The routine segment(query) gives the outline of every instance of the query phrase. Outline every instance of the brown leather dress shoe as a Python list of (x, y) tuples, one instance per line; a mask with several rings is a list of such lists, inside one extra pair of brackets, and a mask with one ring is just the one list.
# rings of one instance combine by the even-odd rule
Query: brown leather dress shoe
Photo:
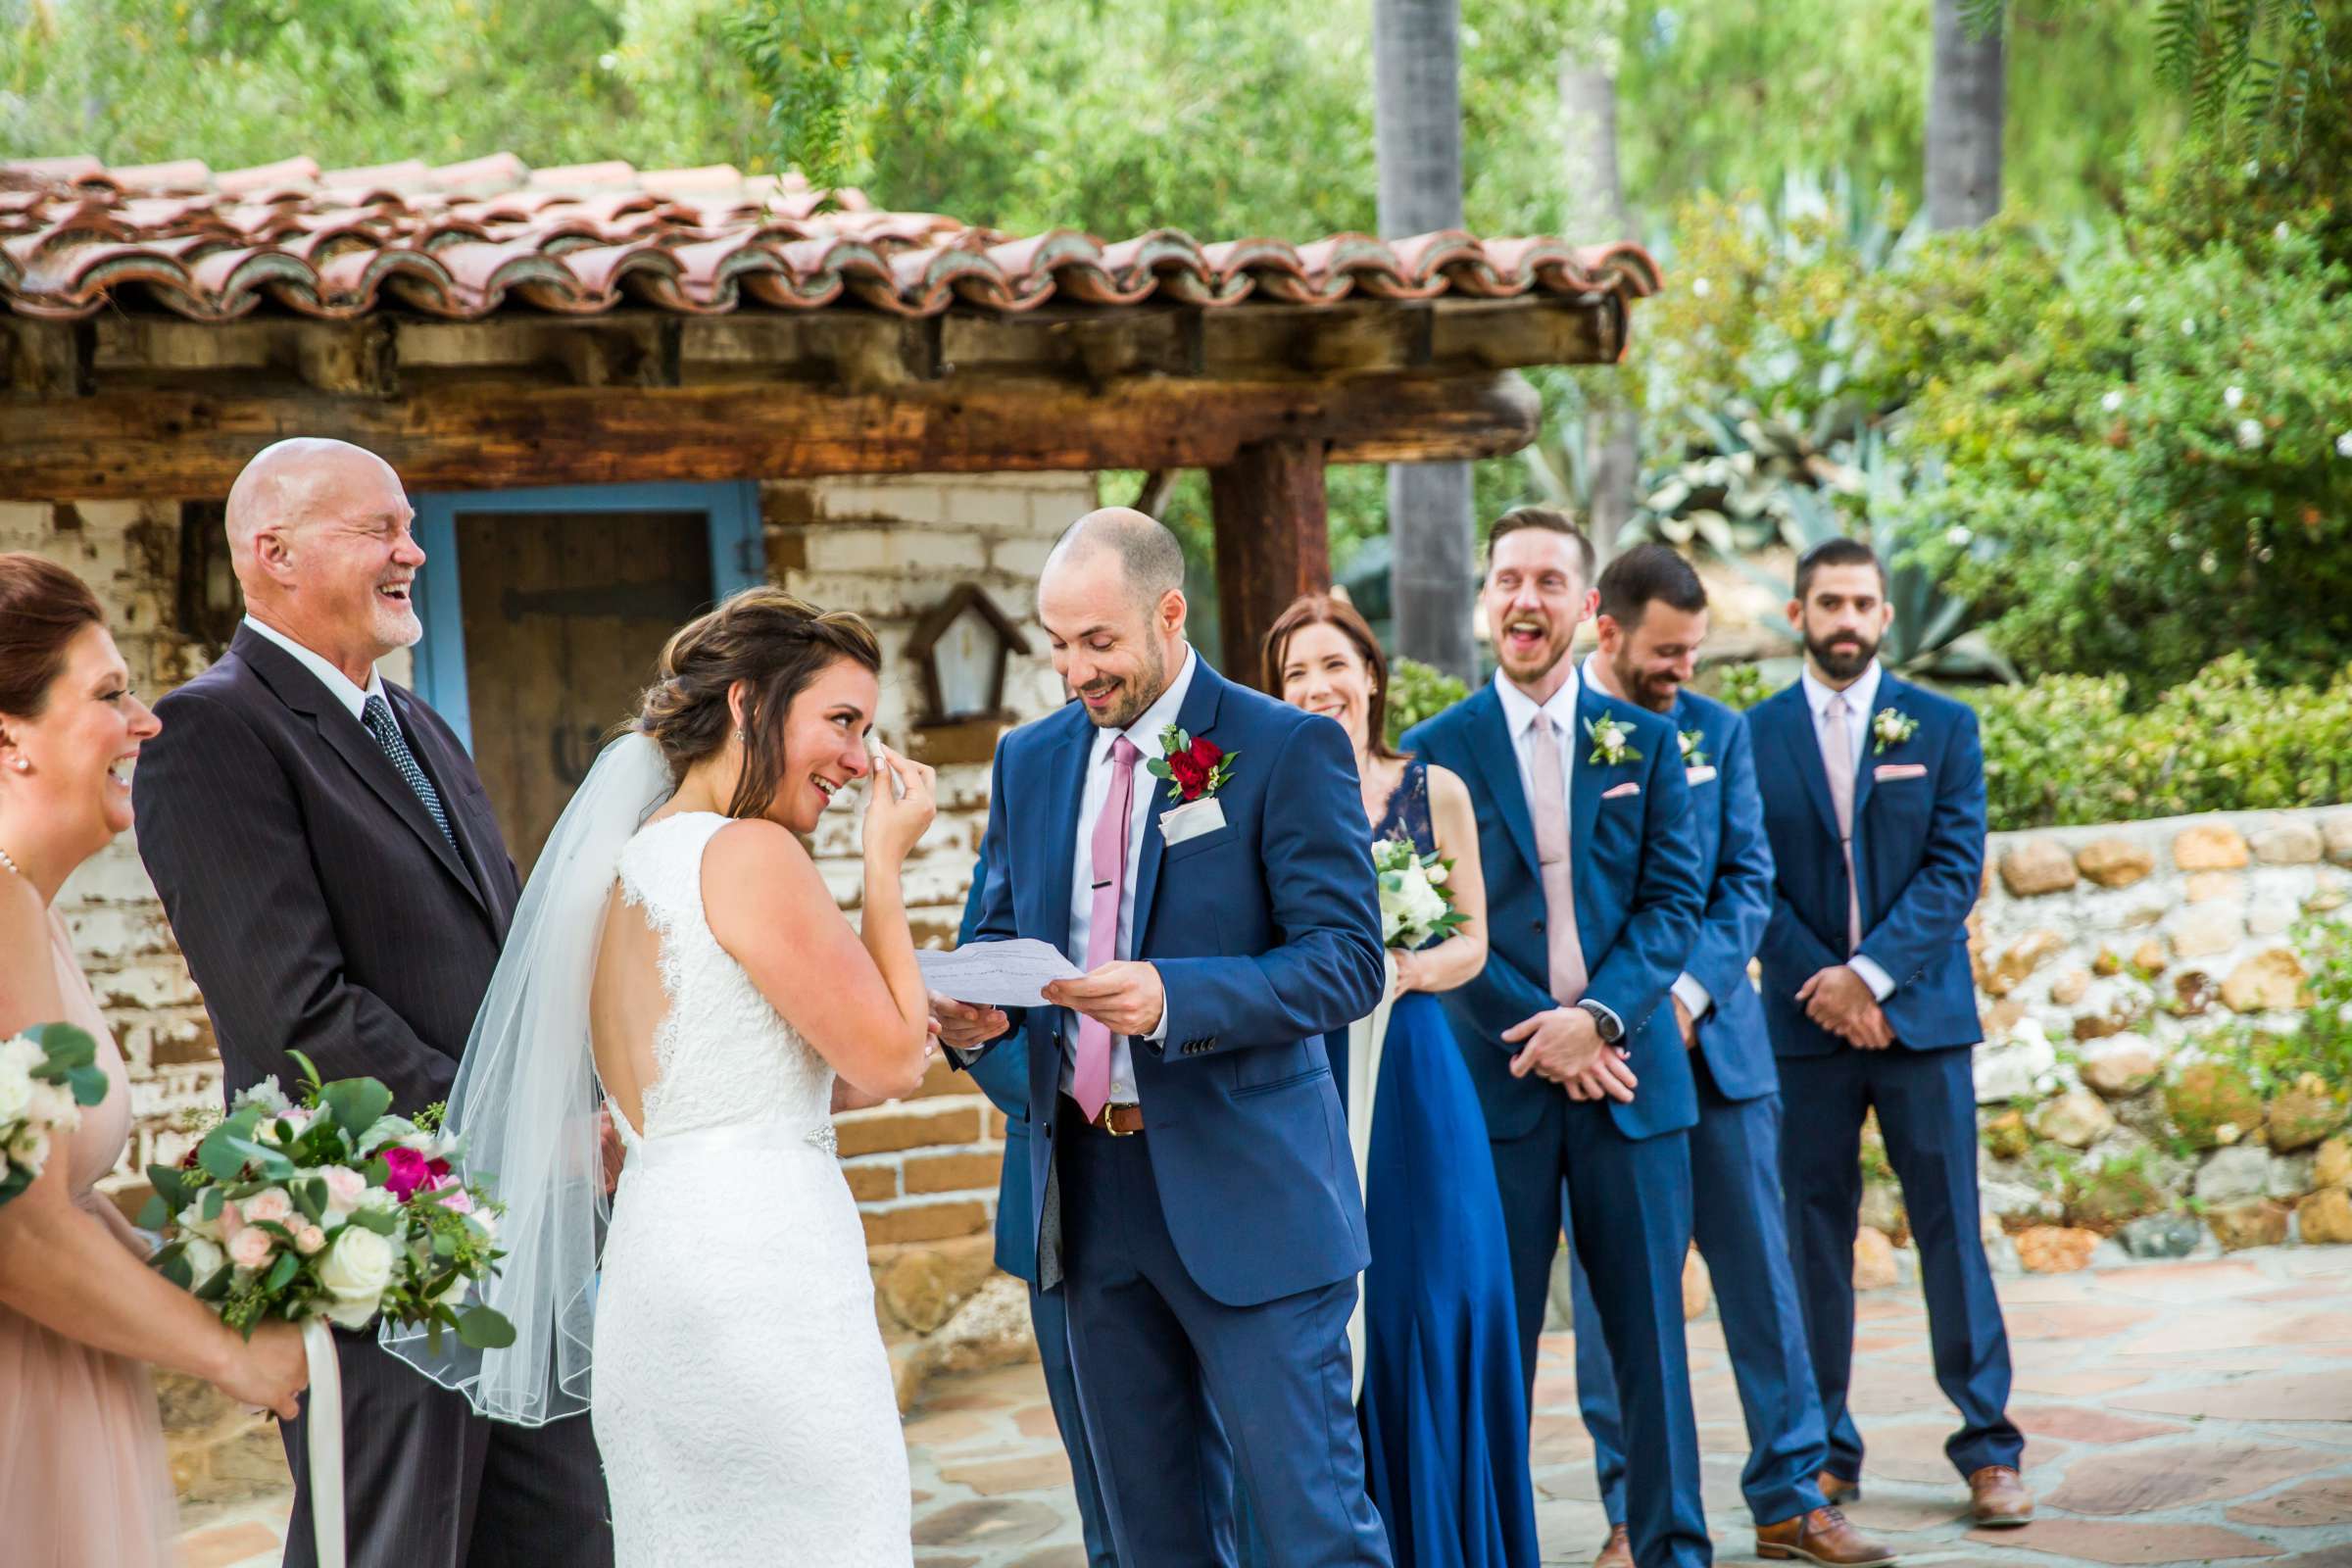
[(1608, 1539), (1594, 1560), (1594, 1568), (1635, 1568), (1635, 1559), (1631, 1550), (1628, 1526), (1622, 1524), (1612, 1525)]
[(1818, 1488), (1827, 1504), (1838, 1505), (1861, 1500), (1862, 1493), (1858, 1480), (1847, 1480), (1824, 1469), (1816, 1478)]
[(2034, 1510), (2034, 1500), (2016, 1469), (2005, 1466), (1985, 1466), (1969, 1475), (1973, 1520), (1978, 1526), (2000, 1528), (2021, 1526), (2032, 1522)]
[(1801, 1559), (1835, 1568), (1880, 1568), (1897, 1561), (1896, 1554), (1884, 1544), (1865, 1536), (1852, 1525), (1835, 1504), (1778, 1523), (1756, 1527), (1756, 1556), (1770, 1560)]

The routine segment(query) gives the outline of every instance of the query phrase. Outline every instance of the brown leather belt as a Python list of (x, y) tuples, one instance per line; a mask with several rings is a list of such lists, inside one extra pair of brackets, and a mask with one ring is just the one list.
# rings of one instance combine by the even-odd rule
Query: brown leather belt
[(1111, 1102), (1104, 1105), (1102, 1111), (1088, 1124), (1114, 1137), (1130, 1136), (1144, 1132), (1145, 1124), (1140, 1105), (1132, 1102)]

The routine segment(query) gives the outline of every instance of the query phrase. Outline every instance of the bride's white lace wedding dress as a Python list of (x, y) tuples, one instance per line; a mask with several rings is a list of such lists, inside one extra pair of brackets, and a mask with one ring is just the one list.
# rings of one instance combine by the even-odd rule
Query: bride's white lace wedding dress
[(911, 1562), (908, 1473), (891, 1379), (878, 1330), (860, 1220), (835, 1157), (830, 1108), (834, 1072), (783, 1019), (712, 935), (704, 912), (701, 866), (708, 844), (728, 817), (683, 812), (643, 828), (619, 855), (621, 895), (643, 908), (661, 945), (661, 975), (670, 1007), (654, 1043), (657, 1081), (644, 1093), (642, 1131), (619, 1121), (628, 1156), (614, 1201), (595, 1309), (593, 1425), (608, 1478), (620, 1566), (824, 1564), (824, 1568), (905, 1568)]

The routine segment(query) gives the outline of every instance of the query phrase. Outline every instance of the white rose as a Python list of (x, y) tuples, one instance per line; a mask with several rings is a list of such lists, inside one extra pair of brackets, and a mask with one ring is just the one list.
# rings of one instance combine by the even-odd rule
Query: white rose
[(363, 1299), (347, 1301), (338, 1299), (326, 1308), (323, 1315), (331, 1322), (339, 1326), (356, 1331), (368, 1328), (376, 1316), (378, 1305), (377, 1298), (371, 1297)]
[(1448, 876), (1447, 867), (1441, 863), (1431, 865), (1426, 868), (1426, 876), (1429, 883), (1434, 886), (1444, 886)]
[(182, 1256), (190, 1269), (192, 1285), (200, 1286), (225, 1265), (226, 1258), (221, 1249), (212, 1241), (201, 1236), (187, 1236), (182, 1239)]
[(30, 1102), (33, 1084), (28, 1072), (14, 1058), (16, 1042), (10, 1042), (8, 1051), (0, 1055), (0, 1123), (12, 1122), (24, 1116)]
[(381, 1187), (366, 1187), (354, 1208), (359, 1209), (391, 1212), (399, 1207), (401, 1201), (389, 1189)]
[(492, 1210), (485, 1208), (476, 1208), (469, 1217), (486, 1238), (495, 1239), (497, 1232), (497, 1216)]
[(318, 1279), (340, 1304), (355, 1305), (364, 1301), (371, 1312), (392, 1277), (396, 1255), (390, 1240), (361, 1226), (347, 1226), (336, 1237), (318, 1266)]

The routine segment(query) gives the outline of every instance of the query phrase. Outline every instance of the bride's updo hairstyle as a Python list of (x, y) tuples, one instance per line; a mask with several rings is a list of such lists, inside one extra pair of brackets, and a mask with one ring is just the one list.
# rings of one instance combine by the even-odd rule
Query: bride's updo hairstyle
[(734, 726), (728, 694), (740, 681), (750, 685), (745, 719), (744, 766), (727, 814), (740, 819), (762, 815), (772, 802), (784, 769), (783, 741), (788, 711), (795, 697), (836, 660), (851, 660), (879, 674), (881, 649), (868, 623), (854, 612), (825, 612), (779, 588), (757, 587), (740, 591), (673, 634), (661, 655), (658, 682), (646, 692), (635, 726), (659, 744), (675, 778), (681, 779), (694, 764), (722, 751)]

